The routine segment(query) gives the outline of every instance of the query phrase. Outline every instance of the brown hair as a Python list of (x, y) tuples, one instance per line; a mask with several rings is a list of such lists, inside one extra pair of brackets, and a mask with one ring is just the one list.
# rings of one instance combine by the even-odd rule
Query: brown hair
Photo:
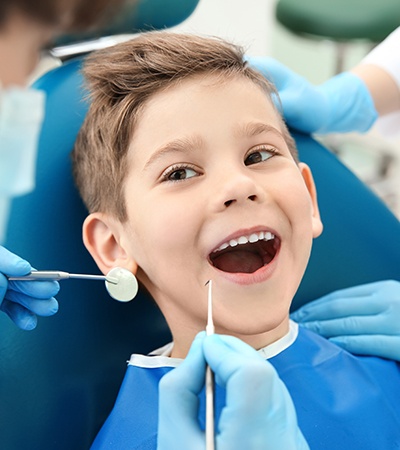
[[(87, 82), (91, 104), (86, 118), (78, 136), (72, 155), (75, 180), (82, 197), (90, 212), (100, 211), (111, 214), (123, 222), (127, 219), (125, 203), (123, 192), (125, 179), (128, 171), (127, 154), (137, 120), (143, 106), (150, 97), (178, 82), (195, 74), (217, 75), (223, 80), (233, 76), (238, 76), (246, 78), (257, 84), (270, 96), (276, 92), (272, 84), (245, 63), (243, 49), (219, 39), (167, 32), (150, 32), (129, 41), (95, 53), (88, 57), (83, 70)], [(282, 132), (295, 160), (297, 160), (297, 153), (294, 142), (282, 120)]]
[(111, 17), (110, 15), (115, 14), (119, 6), (124, 3), (136, 3), (138, 0), (0, 0), (0, 27), (5, 23), (9, 15), (14, 12), (20, 13), (37, 21), (46, 25), (60, 27), (60, 31), (76, 31), (85, 30), (95, 25), (100, 25)]

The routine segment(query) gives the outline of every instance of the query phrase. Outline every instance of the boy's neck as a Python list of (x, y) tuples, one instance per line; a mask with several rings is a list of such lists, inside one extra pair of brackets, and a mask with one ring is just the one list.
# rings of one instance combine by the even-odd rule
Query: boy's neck
[[(289, 317), (286, 317), (280, 324), (270, 331), (254, 335), (234, 335), (254, 348), (258, 350), (267, 346), (275, 342), (285, 336), (289, 331)], [(191, 330), (186, 330), (181, 333), (173, 334), (173, 339), (174, 345), (170, 356), (174, 358), (185, 358), (195, 337), (198, 332)], [(223, 334), (233, 334), (231, 333), (220, 333)], [(218, 330), (216, 330), (217, 334)]]

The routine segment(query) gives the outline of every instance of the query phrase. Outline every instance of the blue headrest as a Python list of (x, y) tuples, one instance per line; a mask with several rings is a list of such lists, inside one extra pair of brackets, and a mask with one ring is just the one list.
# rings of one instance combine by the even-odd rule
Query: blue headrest
[(181, 23), (191, 15), (199, 2), (199, 0), (136, 0), (127, 2), (111, 21), (103, 26), (93, 31), (84, 33), (65, 35), (56, 40), (58, 45), (64, 45), (73, 43), (84, 40), (95, 39), (99, 37), (123, 34), (131, 34), (143, 31), (158, 30), (175, 26)]
[(292, 305), (294, 310), (303, 304), (335, 290), (364, 283), (388, 279), (400, 280), (400, 222), (379, 198), (331, 153), (307, 135), (293, 133), (300, 155), (300, 159), (311, 167), (317, 187), (319, 208), (324, 226), (323, 234), (314, 241), (311, 257), (304, 277)]
[[(56, 316), (40, 320), (37, 329), (29, 332), (20, 331), (4, 314), (0, 314), (0, 341), (2, 345), (0, 396), (1, 447), (9, 449), (49, 449), (66, 450), (88, 448), (95, 435), (107, 416), (115, 399), (126, 368), (125, 362), (133, 352), (148, 352), (171, 339), (165, 321), (153, 302), (142, 292), (132, 303), (118, 303), (109, 297), (102, 281), (63, 280), (58, 297), (60, 308)], [(47, 92), (46, 117), (40, 139), (37, 166), (36, 189), (32, 194), (19, 198), (13, 203), (5, 246), (28, 260), (38, 269), (56, 269), (82, 273), (100, 273), (82, 243), (81, 236), (82, 223), (87, 213), (73, 184), (69, 154), (88, 107), (82, 99), (80, 61), (71, 61), (63, 66), (47, 74), (36, 83), (36, 87)]]
[[(120, 304), (108, 297), (102, 282), (67, 280), (62, 282), (59, 298), (60, 310), (54, 318), (40, 319), (36, 330), (29, 332), (20, 331), (6, 317), (0, 317), (0, 340), (2, 347), (0, 370), (0, 415), (2, 448), (19, 450), (24, 448), (68, 450), (88, 447), (112, 407), (126, 367), (125, 362), (132, 352), (147, 352), (168, 341), (170, 336), (163, 318), (154, 304), (143, 291), (132, 303)], [(45, 75), (37, 82), (36, 87), (47, 92), (47, 113), (40, 141), (37, 172), (37, 186), (35, 192), (16, 200), (13, 205), (6, 244), (9, 249), (25, 257), (38, 269), (55, 269), (85, 273), (100, 273), (81, 242), (81, 228), (86, 212), (72, 181), (69, 154), (88, 107), (82, 99), (80, 61), (75, 59)], [(308, 163), (313, 170), (319, 194), (320, 209), (325, 227), (323, 235), (316, 240), (308, 270), (294, 302), (295, 307), (335, 289), (369, 281), (400, 277), (400, 224), (381, 202), (327, 150), (308, 136), (295, 134), (302, 160)]]

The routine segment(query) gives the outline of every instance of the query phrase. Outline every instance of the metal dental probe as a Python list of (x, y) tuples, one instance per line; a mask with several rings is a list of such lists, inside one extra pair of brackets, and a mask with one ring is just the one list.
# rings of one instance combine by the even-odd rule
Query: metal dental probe
[[(214, 397), (215, 383), (214, 374), (207, 363), (206, 368), (205, 395), (206, 395), (206, 422), (205, 426), (206, 442), (206, 450), (214, 450), (215, 448), (214, 408)], [(212, 299), (212, 279), (207, 282), (208, 286), (208, 315), (206, 329), (206, 335), (209, 336), (214, 334), (215, 330), (213, 322)]]
[(118, 278), (101, 275), (77, 274), (70, 273), (63, 271), (33, 271), (25, 276), (15, 277), (8, 277), (8, 280), (13, 281), (27, 281), (31, 280), (42, 281), (57, 281), (65, 279), (77, 279), (100, 280), (107, 281), (114, 284), (118, 284)]

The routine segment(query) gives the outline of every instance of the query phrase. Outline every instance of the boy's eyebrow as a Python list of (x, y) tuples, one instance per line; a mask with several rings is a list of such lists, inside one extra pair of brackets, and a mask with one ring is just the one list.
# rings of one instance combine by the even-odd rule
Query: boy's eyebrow
[(145, 170), (147, 169), (159, 159), (164, 156), (168, 154), (175, 153), (189, 153), (203, 145), (203, 140), (199, 137), (194, 136), (189, 138), (179, 138), (169, 142), (163, 145), (156, 150), (154, 152), (150, 157), (145, 164), (144, 169)]
[[(156, 150), (154, 152), (146, 162), (143, 170), (146, 170), (159, 159), (167, 154), (176, 153), (189, 153), (203, 145), (203, 140), (198, 136), (194, 136), (190, 137), (180, 138), (171, 141), (163, 145)], [(273, 133), (283, 139), (283, 136), (280, 131), (271, 125), (260, 122), (251, 122), (244, 124), (239, 124), (233, 132), (239, 137), (249, 137), (256, 136), (263, 133)]]
[(263, 133), (273, 133), (277, 135), (283, 139), (283, 135), (279, 130), (272, 126), (268, 124), (261, 122), (250, 122), (245, 124), (241, 124), (236, 128), (235, 133), (240, 137), (244, 136), (247, 137), (251, 137), (256, 136)]

